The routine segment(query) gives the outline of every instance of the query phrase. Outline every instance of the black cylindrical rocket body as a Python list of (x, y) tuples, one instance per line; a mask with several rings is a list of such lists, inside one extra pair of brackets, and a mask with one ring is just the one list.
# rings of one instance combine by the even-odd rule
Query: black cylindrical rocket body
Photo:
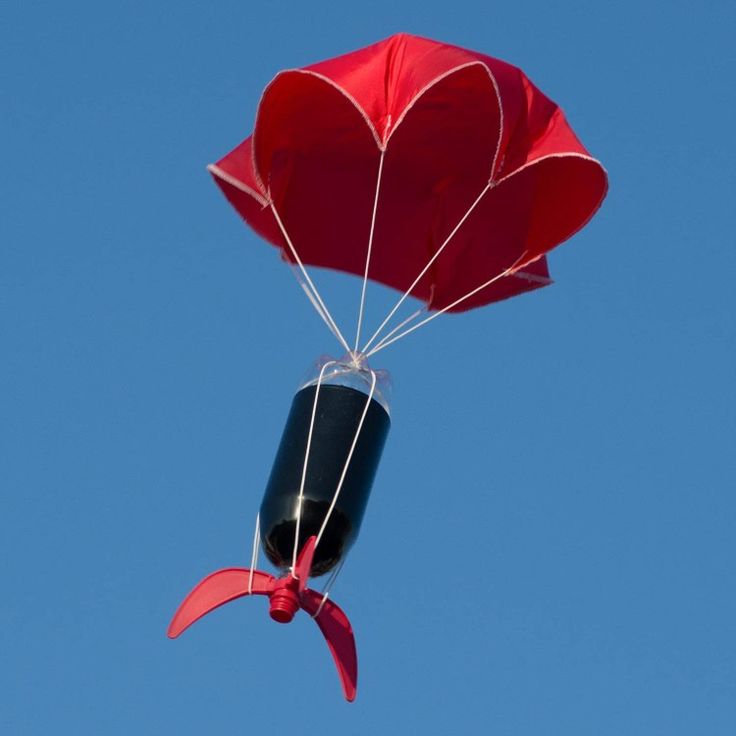
[[(357, 537), (390, 424), (388, 412), (377, 399), (349, 386), (324, 383), (319, 387), (313, 431), (307, 460), (297, 551), (310, 536), (319, 534), (334, 498), (364, 411), (367, 411), (334, 506), (316, 550), (311, 572), (313, 576), (327, 573), (338, 563)], [(261, 537), (266, 554), (274, 565), (285, 570), (292, 565), (300, 492), (317, 385), (311, 384), (300, 389), (295, 395), (260, 508)]]

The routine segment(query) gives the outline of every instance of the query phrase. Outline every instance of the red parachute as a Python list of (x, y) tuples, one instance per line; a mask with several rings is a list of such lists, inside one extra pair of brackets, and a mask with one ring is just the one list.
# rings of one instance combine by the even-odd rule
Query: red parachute
[[(289, 573), (279, 580), (253, 569), (223, 570), (202, 582), (182, 604), (169, 630), (172, 637), (217, 605), (252, 592), (270, 596), (272, 618), (287, 622), (300, 606), (314, 615), (329, 643), (348, 699), (354, 698), (358, 664), (349, 623), (338, 607), (305, 586), (305, 577), (327, 571), (338, 562), (356, 535), (388, 424), (388, 414), (379, 439), (363, 448), (358, 441), (369, 404), (377, 398), (376, 373), (367, 368), (366, 359), (444, 312), (461, 312), (550, 284), (545, 254), (582, 228), (597, 210), (607, 191), (607, 173), (575, 137), (560, 108), (539, 91), (518, 68), (483, 54), (402, 33), (358, 51), (307, 67), (280, 72), (266, 88), (259, 103), (253, 134), (209, 169), (228, 200), (253, 229), (280, 250), (284, 259), (296, 266), (306, 293), (347, 354), (345, 359), (329, 363), (366, 380), (371, 386), (362, 419), (349, 427), (354, 439), (334, 496), (323, 498), (311, 487), (306, 467), (313, 437), (320, 437), (315, 421), (320, 386), (327, 382), (324, 364), (314, 391), (312, 418), (306, 438), (300, 494), (278, 488), (274, 477), (298, 476), (280, 451), (261, 512), (299, 508), (287, 531), (294, 539), (293, 552), (281, 549), (275, 523), (262, 536), (270, 560)], [(309, 264), (362, 276), (363, 282), (355, 341), (348, 344), (305, 268)], [(367, 281), (378, 282), (402, 292), (396, 304), (369, 339), (361, 341)], [(389, 325), (408, 296), (420, 300), (424, 308), (389, 330)], [(310, 523), (302, 518), (303, 501), (325, 502), (324, 516)], [(349, 477), (350, 460), (364, 467), (365, 478)], [(332, 514), (342, 514), (351, 534), (337, 530)], [(329, 557), (314, 548), (327, 546), (334, 541)], [(312, 393), (300, 411), (307, 418)]]

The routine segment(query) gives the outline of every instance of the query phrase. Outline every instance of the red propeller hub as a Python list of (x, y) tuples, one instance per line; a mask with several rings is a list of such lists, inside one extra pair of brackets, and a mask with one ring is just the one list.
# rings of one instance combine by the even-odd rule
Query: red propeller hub
[(294, 617), (300, 606), (300, 601), (298, 593), (298, 582), (290, 575), (275, 581), (273, 588), (273, 592), (269, 595), (270, 601), (270, 608), (269, 612), (272, 619), (280, 623), (289, 623)]

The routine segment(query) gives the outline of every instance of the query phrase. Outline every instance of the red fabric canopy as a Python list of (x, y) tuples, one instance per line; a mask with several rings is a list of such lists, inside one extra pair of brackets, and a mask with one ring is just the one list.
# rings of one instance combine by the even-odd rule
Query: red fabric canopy
[(367, 48), (301, 69), (283, 71), (266, 87), (259, 105), (253, 134), (209, 169), (227, 198), (251, 227), (293, 260), (270, 204), (276, 210), (303, 263), (364, 275), (380, 159), (384, 157), (368, 278), (404, 292), (408, 288), (466, 214), (470, 213), (411, 293), (434, 309), (443, 309), (512, 266), (516, 269), (451, 309), (459, 312), (549, 284), (545, 253), (581, 229), (600, 206), (607, 189), (607, 176), (601, 164), (590, 156), (570, 128), (560, 108), (541, 93), (518, 68), (480, 53), (400, 33)]

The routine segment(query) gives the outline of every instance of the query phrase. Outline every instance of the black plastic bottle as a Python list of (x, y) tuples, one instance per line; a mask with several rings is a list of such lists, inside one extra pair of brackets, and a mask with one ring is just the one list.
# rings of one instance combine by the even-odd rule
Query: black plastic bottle
[[(344, 360), (321, 360), (316, 371), (295, 395), (260, 508), (261, 537), (266, 555), (274, 565), (285, 570), (292, 565), (301, 485), (307, 459), (297, 545), (298, 551), (309, 536), (319, 534), (327, 517), (328, 521), (319, 540), (312, 567), (312, 576), (327, 573), (340, 561), (357, 537), (390, 424), (387, 396), (388, 378), (386, 372), (377, 372), (372, 394), (373, 374), (365, 364)], [(315, 419), (307, 457), (307, 447), (313, 411)]]

